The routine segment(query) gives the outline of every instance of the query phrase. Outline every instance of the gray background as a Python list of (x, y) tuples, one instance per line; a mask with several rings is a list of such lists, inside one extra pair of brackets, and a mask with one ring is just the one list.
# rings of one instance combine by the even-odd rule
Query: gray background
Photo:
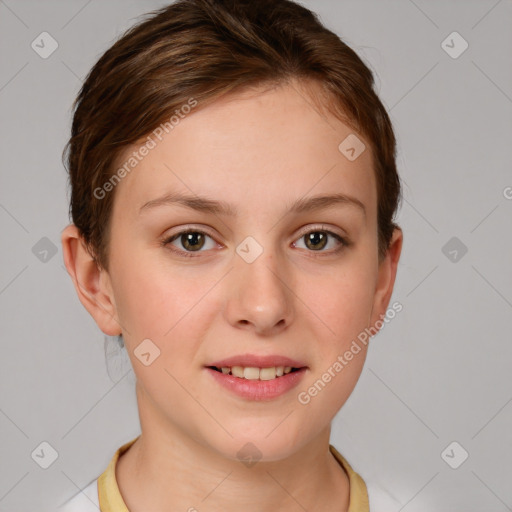
[[(505, 0), (456, 1), (396, 0), (354, 1), (312, 0), (303, 2), (362, 56), (375, 73), (380, 95), (391, 116), (399, 142), (398, 166), (404, 181), (404, 200), (398, 219), (405, 232), (405, 243), (393, 299), (402, 302), (404, 309), (372, 342), (365, 369), (353, 395), (334, 421), (332, 441), (370, 485), (383, 487), (397, 502), (386, 511), (512, 511), (512, 347), (510, 329), (512, 317), (512, 190), (512, 89), (512, 2)], [(0, 373), (0, 511), (51, 510), (99, 475), (117, 448), (140, 433), (131, 373), (118, 381), (120, 373), (106, 374), (104, 336), (79, 302), (62, 260), (59, 234), (68, 221), (66, 178), (60, 155), (69, 134), (71, 105), (83, 78), (102, 52), (143, 13), (166, 4), (154, 1), (50, 1), (0, 0), (0, 152), (1, 158), (0, 225), (2, 235), (0, 293), (2, 359)], [(43, 30), (49, 32), (60, 46), (48, 59), (42, 59), (30, 46)], [(58, 459), (47, 469), (40, 468), (30, 455), (44, 440), (58, 451)], [(455, 440), (470, 456), (458, 469), (452, 469), (440, 454)], [(470, 45), (457, 59), (447, 54), (441, 43), (456, 30)], [(449, 452), (451, 464), (460, 462), (461, 447)], [(461, 49), (460, 41), (447, 39), (452, 52)]]

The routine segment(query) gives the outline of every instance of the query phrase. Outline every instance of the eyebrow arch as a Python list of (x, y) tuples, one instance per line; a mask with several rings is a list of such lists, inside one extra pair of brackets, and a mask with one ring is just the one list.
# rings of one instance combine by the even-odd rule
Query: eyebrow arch
[(344, 194), (332, 194), (328, 195), (321, 195), (306, 197), (300, 199), (296, 201), (289, 207), (289, 211), (293, 213), (300, 213), (323, 209), (336, 205), (348, 205), (357, 207), (366, 217), (366, 209), (363, 203), (357, 198)]
[[(174, 192), (146, 202), (140, 209), (140, 213), (159, 206), (177, 204), (205, 213), (210, 213), (216, 215), (236, 216), (238, 212), (237, 208), (223, 201), (219, 201), (204, 197), (188, 195), (178, 192)], [(286, 213), (303, 213), (327, 208), (336, 205), (348, 205), (357, 207), (366, 217), (366, 210), (364, 204), (358, 199), (345, 194), (332, 194), (328, 195), (320, 195), (301, 198), (293, 202), (288, 208)]]
[(237, 209), (227, 203), (203, 197), (185, 194), (177, 192), (173, 192), (147, 202), (140, 208), (140, 213), (159, 206), (177, 204), (199, 211), (216, 215), (237, 216)]

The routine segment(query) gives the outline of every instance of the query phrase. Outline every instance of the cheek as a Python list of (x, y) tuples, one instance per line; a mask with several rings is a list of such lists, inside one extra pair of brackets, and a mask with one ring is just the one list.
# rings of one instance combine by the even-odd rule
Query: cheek
[(309, 298), (305, 301), (304, 318), (300, 321), (305, 329), (316, 342), (314, 349), (314, 362), (310, 376), (299, 389), (297, 398), (301, 408), (305, 414), (327, 423), (342, 406), (350, 395), (360, 376), (366, 358), (368, 338), (361, 337), (368, 325), (372, 309), (376, 275), (370, 260), (359, 254), (347, 260), (345, 264), (327, 275), (317, 276), (315, 288), (311, 287), (311, 277), (301, 282), (301, 290), (298, 294)]
[(371, 267), (361, 268), (352, 265), (349, 271), (334, 275), (325, 283), (324, 290), (310, 296), (309, 303), (316, 316), (308, 313), (310, 332), (313, 325), (313, 336), (317, 341), (314, 351), (315, 355), (311, 375), (298, 390), (297, 399), (306, 418), (315, 418), (315, 422), (327, 424), (344, 404), (354, 389), (363, 369), (368, 347), (368, 338), (365, 332), (368, 325), (373, 303)]
[[(126, 278), (119, 286), (119, 295), (121, 299), (119, 310), (120, 321), (127, 332), (125, 339), (126, 345), (130, 352), (133, 366), (138, 378), (150, 394), (160, 398), (173, 396), (175, 401), (179, 401), (183, 391), (170, 376), (172, 375), (179, 382), (188, 382), (192, 392), (196, 383), (190, 380), (190, 369), (199, 365), (202, 344), (221, 307), (216, 298), (215, 291), (210, 291), (219, 280), (213, 275), (199, 277), (183, 269), (179, 272), (166, 266), (154, 265), (145, 267), (140, 263), (131, 267)], [(135, 359), (145, 345), (140, 344), (148, 338), (155, 345), (149, 344), (158, 356), (148, 369)]]
[[(373, 304), (373, 292), (375, 288), (375, 275), (370, 264), (362, 261), (358, 264), (348, 264), (324, 277), (316, 283), (320, 284), (313, 289), (305, 282), (298, 296), (308, 297), (306, 304), (309, 308), (308, 316), (314, 320), (318, 330), (319, 339), (324, 339), (327, 343), (322, 349), (332, 354), (333, 349), (340, 351), (361, 333), (368, 326)], [(310, 316), (314, 313), (318, 318)]]
[(116, 302), (118, 314), (121, 322), (130, 334), (163, 340), (172, 337), (172, 333), (179, 329), (184, 324), (189, 324), (195, 308), (207, 291), (214, 283), (206, 276), (200, 277), (183, 271), (179, 272), (169, 267), (152, 264), (145, 265), (139, 261), (127, 266), (124, 271), (124, 278), (120, 277), (116, 290)]

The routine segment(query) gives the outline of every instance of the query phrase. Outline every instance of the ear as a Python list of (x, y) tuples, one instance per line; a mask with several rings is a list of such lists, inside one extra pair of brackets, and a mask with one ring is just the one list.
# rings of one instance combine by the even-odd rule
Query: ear
[(398, 263), (402, 249), (403, 239), (403, 234), (401, 228), (395, 228), (390, 243), (387, 253), (383, 260), (379, 264), (378, 275), (370, 321), (370, 326), (375, 327), (376, 322), (385, 316), (391, 297), (393, 291), (396, 275)]
[(61, 240), (65, 265), (74, 285), (80, 301), (94, 319), (98, 326), (105, 334), (113, 336), (123, 333), (117, 319), (117, 313), (109, 274), (105, 270), (100, 268), (87, 249), (79, 230), (75, 225), (70, 224), (61, 232)]

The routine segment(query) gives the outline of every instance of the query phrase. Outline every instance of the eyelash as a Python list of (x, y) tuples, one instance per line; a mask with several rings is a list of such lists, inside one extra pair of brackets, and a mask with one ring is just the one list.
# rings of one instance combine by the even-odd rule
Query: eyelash
[[(328, 251), (316, 251), (310, 250), (309, 253), (318, 253), (313, 257), (319, 257), (336, 254), (345, 248), (351, 245), (350, 241), (336, 233), (324, 228), (324, 226), (317, 226), (309, 229), (301, 233), (296, 240), (299, 240), (309, 234), (319, 232), (325, 233), (337, 240), (341, 244), (336, 249)], [(192, 251), (180, 250), (173, 247), (170, 243), (184, 235), (190, 233), (199, 233), (209, 237), (214, 240), (212, 236), (203, 230), (192, 228), (188, 228), (172, 235), (162, 240), (161, 245), (168, 248), (168, 249), (182, 257), (199, 257), (201, 252), (206, 252), (204, 251)]]

